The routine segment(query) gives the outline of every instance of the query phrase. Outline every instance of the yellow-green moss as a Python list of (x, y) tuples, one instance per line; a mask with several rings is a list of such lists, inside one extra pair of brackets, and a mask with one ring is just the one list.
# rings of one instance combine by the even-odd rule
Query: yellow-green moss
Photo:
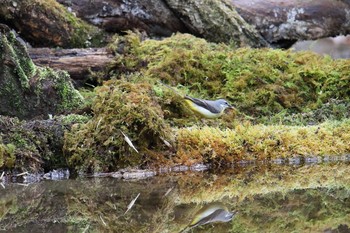
[(296, 156), (314, 156), (337, 155), (345, 154), (350, 152), (349, 142), (350, 138), (350, 120), (346, 120), (339, 122), (326, 122), (322, 124), (313, 126), (256, 125), (246, 124), (238, 124), (232, 129), (221, 130), (217, 128), (210, 127), (198, 128), (182, 128), (178, 130), (177, 135), (177, 162), (188, 164), (203, 162), (208, 162), (218, 165), (224, 165), (228, 163), (244, 160), (260, 160), (282, 158), (288, 158)]
[(14, 168), (16, 158), (15, 155), (15, 149), (16, 149), (15, 145), (11, 144), (0, 144), (0, 169), (10, 169)]
[[(121, 80), (113, 80), (108, 82), (103, 86), (96, 89), (97, 94), (92, 107), (94, 114), (93, 118), (85, 124), (72, 126), (72, 131), (66, 134), (65, 139), (66, 143), (65, 148), (69, 165), (79, 170), (86, 170), (101, 171), (115, 170), (120, 167), (144, 164), (155, 159), (153, 156), (161, 160), (164, 157), (160, 151), (167, 149), (165, 141), (171, 142), (172, 138), (169, 125), (165, 123), (162, 110), (157, 102), (151, 87), (147, 82), (134, 83), (128, 82)], [(123, 133), (128, 137), (139, 152), (134, 151), (128, 144), (124, 138)]]

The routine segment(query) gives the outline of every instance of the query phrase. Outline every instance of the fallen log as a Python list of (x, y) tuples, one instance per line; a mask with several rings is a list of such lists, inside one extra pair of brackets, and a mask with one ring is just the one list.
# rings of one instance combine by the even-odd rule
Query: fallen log
[(39, 48), (29, 48), (28, 51), (30, 57), (37, 66), (47, 66), (51, 68), (56, 69), (64, 70), (68, 72), (76, 87), (80, 87), (85, 85), (87, 83), (94, 84), (97, 80), (91, 80), (91, 76), (92, 72), (104, 71), (112, 61), (114, 56), (113, 56), (112, 52), (105, 48), (74, 49), (61, 49)]
[(180, 0), (155, 0), (144, 2), (140, 0), (123, 1), (119, 0), (57, 0), (68, 7), (80, 17), (99, 27), (115, 32), (126, 30), (138, 29), (144, 31), (153, 36), (167, 36), (175, 32), (189, 32), (193, 34), (215, 42), (234, 42), (238, 45), (251, 45), (255, 47), (264, 47), (268, 44), (260, 39), (260, 35), (271, 45), (278, 47), (288, 47), (296, 41), (301, 40), (312, 40), (325, 37), (336, 36), (340, 34), (350, 34), (349, 24), (350, 20), (350, 2), (327, 0), (322, 1), (312, 0), (301, 1), (297, 0), (254, 0), (250, 1), (240, 0), (229, 0), (212, 1), (192, 0), (188, 1)]

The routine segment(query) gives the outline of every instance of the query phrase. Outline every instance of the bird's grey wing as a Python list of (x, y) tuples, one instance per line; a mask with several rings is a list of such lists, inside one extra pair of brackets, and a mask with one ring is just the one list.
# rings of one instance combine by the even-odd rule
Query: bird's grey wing
[(199, 106), (203, 107), (203, 108), (207, 109), (211, 112), (215, 114), (219, 113), (221, 112), (221, 108), (220, 106), (212, 105), (216, 102), (215, 101), (211, 101), (199, 99), (188, 96), (185, 96), (185, 99), (189, 99), (190, 100)]

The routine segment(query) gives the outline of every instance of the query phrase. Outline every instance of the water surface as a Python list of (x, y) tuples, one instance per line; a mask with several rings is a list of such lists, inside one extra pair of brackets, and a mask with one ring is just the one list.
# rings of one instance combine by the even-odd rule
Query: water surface
[[(136, 181), (111, 178), (83, 178), (54, 181), (49, 180), (30, 184), (5, 183), (3, 188), (0, 187), (0, 232), (51, 232), (55, 233), (68, 232), (213, 232), (217, 233), (224, 232), (349, 232), (350, 214), (350, 165), (343, 163), (332, 164), (328, 163), (299, 166), (291, 166), (271, 164), (264, 164), (244, 166), (237, 166), (221, 172), (186, 172), (163, 175)], [(134, 205), (128, 205), (135, 199)]]

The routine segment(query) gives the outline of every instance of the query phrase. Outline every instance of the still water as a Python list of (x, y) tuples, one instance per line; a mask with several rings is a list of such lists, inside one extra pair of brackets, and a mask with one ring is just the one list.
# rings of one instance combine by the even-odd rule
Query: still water
[(211, 232), (219, 233), (224, 232), (350, 232), (350, 165), (346, 163), (327, 163), (296, 166), (269, 164), (238, 166), (228, 170), (217, 172), (181, 172), (153, 177), (141, 180), (124, 180), (112, 178), (88, 178), (68, 179), (56, 181), (48, 180), (30, 184), (6, 183), (0, 189), (0, 232), (51, 232), (55, 233), (72, 232)]

